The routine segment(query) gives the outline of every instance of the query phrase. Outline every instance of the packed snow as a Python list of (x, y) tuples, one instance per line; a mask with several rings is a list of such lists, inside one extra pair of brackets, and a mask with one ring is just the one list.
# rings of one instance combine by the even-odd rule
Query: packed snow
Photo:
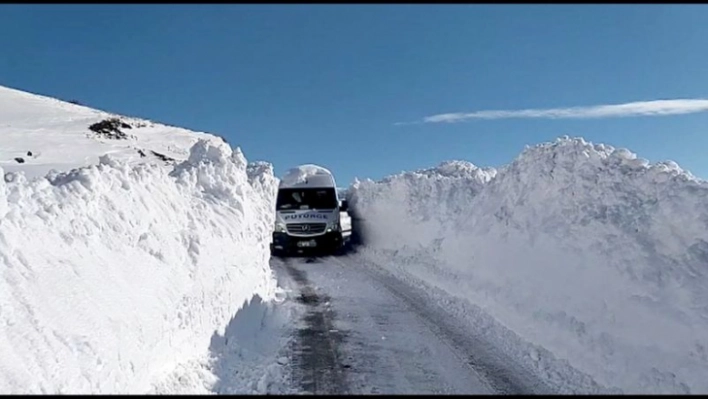
[[(219, 373), (212, 341), (223, 335), (240, 310), (257, 301), (272, 301), (278, 292), (269, 262), (268, 241), (273, 222), (272, 207), (278, 182), (269, 163), (249, 163), (239, 149), (234, 150), (217, 137), (133, 119), (141, 128), (130, 129), (135, 139), (114, 141), (92, 136), (86, 126), (104, 119), (106, 113), (0, 87), (0, 175), (5, 176), (0, 182), (0, 393), (58, 394), (170, 393), (176, 388), (167, 382), (196, 363), (206, 365), (199, 380), (203, 391), (225, 382)], [(161, 152), (176, 159), (169, 163), (158, 157), (140, 156), (134, 147)], [(24, 157), (25, 163), (14, 162), (13, 157)]]
[(354, 212), (364, 220), (362, 257), (372, 259), (402, 278), (415, 280), (474, 305), (524, 341), (504, 348), (556, 385), (573, 384), (573, 376), (549, 364), (562, 361), (593, 378), (599, 385), (627, 393), (708, 393), (708, 184), (670, 161), (652, 164), (627, 150), (565, 137), (526, 149), (515, 161), (499, 170), (479, 168), (465, 161), (449, 162), (427, 170), (403, 173), (378, 181), (356, 181), (347, 192)]
[(323, 186), (328, 186), (333, 184), (334, 178), (329, 170), (320, 166), (312, 164), (304, 164), (290, 169), (280, 178), (280, 187), (296, 187), (302, 185), (306, 185), (311, 179), (312, 183), (317, 183)]

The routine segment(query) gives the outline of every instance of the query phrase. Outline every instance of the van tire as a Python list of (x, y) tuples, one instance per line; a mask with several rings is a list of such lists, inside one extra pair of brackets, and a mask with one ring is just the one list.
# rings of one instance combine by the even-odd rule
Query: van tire
[(276, 249), (272, 246), (274, 245), (272, 243), (270, 246), (270, 251), (271, 257), (282, 258), (283, 258), (285, 254), (283, 250)]
[(350, 246), (348, 241), (345, 241), (341, 243), (333, 250), (333, 255), (336, 256), (346, 256), (349, 251)]

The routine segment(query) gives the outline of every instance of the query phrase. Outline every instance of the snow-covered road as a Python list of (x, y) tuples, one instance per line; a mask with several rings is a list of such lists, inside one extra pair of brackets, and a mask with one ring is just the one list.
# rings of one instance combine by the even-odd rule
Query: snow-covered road
[(319, 394), (426, 394), (553, 393), (547, 386), (488, 346), (447, 315), (440, 305), (426, 297), (425, 293), (388, 274), (374, 265), (360, 261), (356, 256), (342, 257), (273, 259), (270, 264), (277, 273), (290, 279), (290, 297), (302, 306), (302, 318), (296, 327), (290, 350), (292, 382), (304, 392)]
[(338, 258), (270, 260), (269, 251), (279, 181), (270, 162), (249, 162), (244, 153), (217, 136), (84, 107), (0, 86), (0, 241), (0, 393), (155, 394), (428, 393), (694, 394), (708, 392), (708, 272), (708, 183), (671, 161), (652, 163), (623, 148), (566, 137), (525, 148), (509, 165), (485, 169), (463, 160), (446, 161), (434, 167), (391, 175), (378, 181), (357, 179), (339, 194), (348, 201), (359, 245), (354, 253)]

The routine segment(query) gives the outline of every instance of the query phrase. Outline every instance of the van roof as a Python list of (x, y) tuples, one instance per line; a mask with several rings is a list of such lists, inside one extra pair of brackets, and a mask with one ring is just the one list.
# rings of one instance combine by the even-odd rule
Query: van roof
[(336, 188), (335, 180), (331, 172), (327, 169), (317, 165), (311, 164), (305, 164), (289, 169), (280, 181), (279, 188), (318, 188), (327, 187)]

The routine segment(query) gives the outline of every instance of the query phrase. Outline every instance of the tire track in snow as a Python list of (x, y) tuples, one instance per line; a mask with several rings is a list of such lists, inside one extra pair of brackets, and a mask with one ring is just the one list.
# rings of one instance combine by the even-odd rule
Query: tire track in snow
[[(346, 338), (339, 346), (339, 357), (346, 360), (349, 366), (346, 370), (346, 375), (348, 391), (353, 394), (476, 394), (507, 393), (500, 389), (496, 389), (468, 363), (468, 359), (458, 354), (457, 349), (444, 334), (437, 334), (415, 310), (410, 304), (395, 295), (380, 282), (363, 272), (362, 268), (352, 263), (355, 259), (325, 257), (316, 262), (297, 264), (297, 270), (307, 270), (309, 284), (316, 286), (321, 296), (327, 293), (331, 295), (331, 305), (336, 311), (338, 316), (331, 319), (335, 326), (346, 333)], [(336, 260), (343, 259), (347, 264)]]
[(526, 370), (514, 366), (510, 359), (507, 359), (488, 345), (468, 333), (462, 326), (458, 325), (434, 302), (430, 302), (422, 292), (374, 265), (365, 265), (360, 262), (354, 262), (354, 258), (330, 258), (332, 262), (344, 267), (357, 269), (379, 284), (383, 288), (404, 302), (407, 306), (427, 327), (440, 341), (446, 344), (459, 359), (487, 381), (497, 393), (505, 395), (530, 394), (556, 394), (553, 390), (533, 376)]
[(343, 333), (335, 328), (333, 322), (336, 316), (333, 310), (329, 305), (330, 299), (328, 295), (319, 295), (308, 279), (306, 272), (298, 268), (289, 261), (281, 262), (283, 268), (297, 284), (300, 292), (296, 300), (308, 308), (303, 318), (304, 326), (298, 329), (291, 350), (294, 383), (299, 385), (303, 391), (314, 394), (349, 394), (346, 378), (346, 365), (341, 364), (340, 346), (345, 337)]

